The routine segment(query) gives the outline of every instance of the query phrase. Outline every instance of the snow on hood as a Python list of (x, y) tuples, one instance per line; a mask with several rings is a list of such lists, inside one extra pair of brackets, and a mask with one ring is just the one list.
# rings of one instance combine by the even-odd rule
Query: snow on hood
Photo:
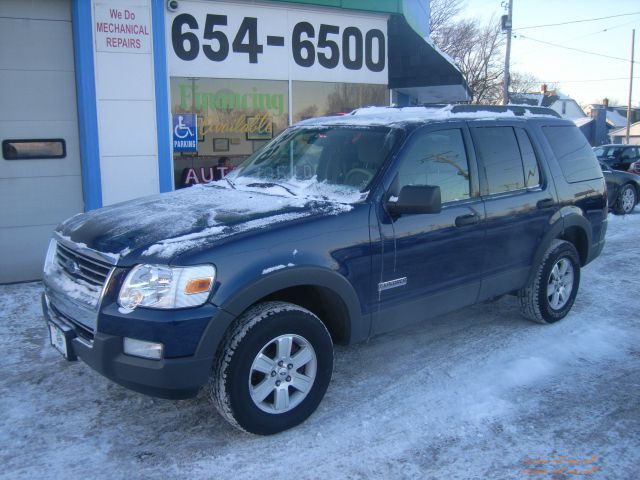
[(334, 198), (306, 196), (298, 197), (279, 187), (270, 187), (266, 189), (252, 188), (241, 185), (232, 190), (227, 182), (216, 182), (204, 185), (198, 185), (172, 192), (136, 199), (71, 217), (58, 228), (58, 234), (77, 245), (110, 255), (116, 261), (134, 251), (146, 256), (167, 259), (198, 246), (239, 233), (318, 214), (336, 214), (353, 208), (347, 203), (336, 202)]

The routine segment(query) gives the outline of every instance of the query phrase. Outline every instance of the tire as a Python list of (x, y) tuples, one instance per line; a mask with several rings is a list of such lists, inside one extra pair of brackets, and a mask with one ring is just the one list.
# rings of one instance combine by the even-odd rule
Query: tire
[(623, 186), (618, 194), (613, 210), (614, 214), (622, 215), (631, 213), (634, 209), (638, 201), (637, 194), (635, 188), (631, 184), (627, 184)]
[(566, 316), (571, 309), (575, 300), (579, 286), (580, 278), (580, 265), (578, 253), (573, 245), (566, 241), (556, 239), (552, 241), (537, 269), (531, 282), (518, 292), (521, 312), (528, 319), (539, 323), (548, 324), (557, 322)]
[(324, 324), (312, 312), (293, 304), (281, 302), (267, 302), (255, 305), (238, 318), (225, 337), (213, 367), (208, 386), (209, 393), (218, 411), (230, 424), (243, 431), (260, 435), (274, 434), (296, 426), (308, 418), (317, 408), (327, 389), (332, 375), (333, 363), (333, 345), (331, 337)]

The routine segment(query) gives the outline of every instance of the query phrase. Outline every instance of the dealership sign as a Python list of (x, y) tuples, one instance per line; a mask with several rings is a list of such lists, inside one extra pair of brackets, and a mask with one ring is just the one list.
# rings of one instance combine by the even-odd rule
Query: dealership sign
[(256, 78), (274, 80), (296, 80), (387, 84), (387, 16), (345, 13), (334, 10), (328, 12), (292, 7), (226, 4), (221, 2), (194, 2), (182, 1), (178, 11), (167, 15), (168, 61), (170, 75), (228, 78)]

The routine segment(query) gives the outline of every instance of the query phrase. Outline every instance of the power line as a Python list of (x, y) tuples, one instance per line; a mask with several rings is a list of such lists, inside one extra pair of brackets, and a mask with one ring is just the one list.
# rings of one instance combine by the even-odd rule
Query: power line
[(541, 25), (530, 26), (515, 28), (512, 30), (518, 30), (539, 28), (548, 27), (559, 26), (578, 23), (589, 22), (607, 19), (625, 16), (638, 15), (640, 12), (632, 12), (630, 13), (621, 14), (615, 15), (595, 18), (579, 20), (570, 21), (558, 23)]
[[(591, 55), (628, 62), (631, 60), (627, 59), (608, 55), (584, 50), (565, 46), (552, 43), (536, 39), (520, 34), (513, 37), (526, 39), (543, 44), (555, 47), (569, 50)], [(638, 61), (634, 61), (634, 63), (639, 63)]]
[[(542, 81), (542, 83), (550, 84), (557, 83), (571, 83), (590, 82), (611, 81), (624, 80), (628, 81), (630, 77), (616, 77), (618, 78), (595, 79), (588, 79), (566, 80), (552, 80), (554, 81), (546, 80)], [(634, 80), (640, 79), (640, 77), (634, 76)]]
[(587, 34), (572, 38), (568, 40), (569, 42), (585, 38), (591, 36), (603, 33), (608, 32), (617, 28), (620, 28), (627, 25), (634, 23), (638, 20), (631, 20), (633, 21), (626, 22), (622, 24), (620, 24), (602, 29), (595, 32), (592, 32)]

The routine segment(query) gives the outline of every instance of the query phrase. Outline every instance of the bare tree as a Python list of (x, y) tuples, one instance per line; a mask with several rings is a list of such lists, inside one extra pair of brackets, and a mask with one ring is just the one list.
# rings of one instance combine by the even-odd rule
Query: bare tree
[(478, 19), (465, 19), (442, 24), (432, 38), (436, 45), (451, 57), (456, 62), (473, 94), (473, 103), (499, 103), (501, 99), (501, 85), (504, 69), (502, 48), (505, 39), (501, 31), (500, 24), (495, 18), (491, 18), (488, 23), (482, 24)]
[(441, 29), (451, 22), (461, 11), (465, 4), (465, 0), (430, 0), (430, 36), (433, 38), (439, 35)]
[(352, 84), (343, 83), (341, 84), (336, 84), (333, 92), (328, 95), (327, 104), (327, 111), (323, 114), (330, 115), (341, 113), (348, 112), (360, 107), (375, 105), (385, 105), (388, 101), (386, 97), (386, 90), (378, 85)]
[[(532, 93), (539, 92), (542, 82), (539, 78), (532, 74), (527, 72), (516, 72), (512, 71), (511, 74), (509, 89), (510, 93)], [(548, 88), (552, 89), (549, 85)]]

